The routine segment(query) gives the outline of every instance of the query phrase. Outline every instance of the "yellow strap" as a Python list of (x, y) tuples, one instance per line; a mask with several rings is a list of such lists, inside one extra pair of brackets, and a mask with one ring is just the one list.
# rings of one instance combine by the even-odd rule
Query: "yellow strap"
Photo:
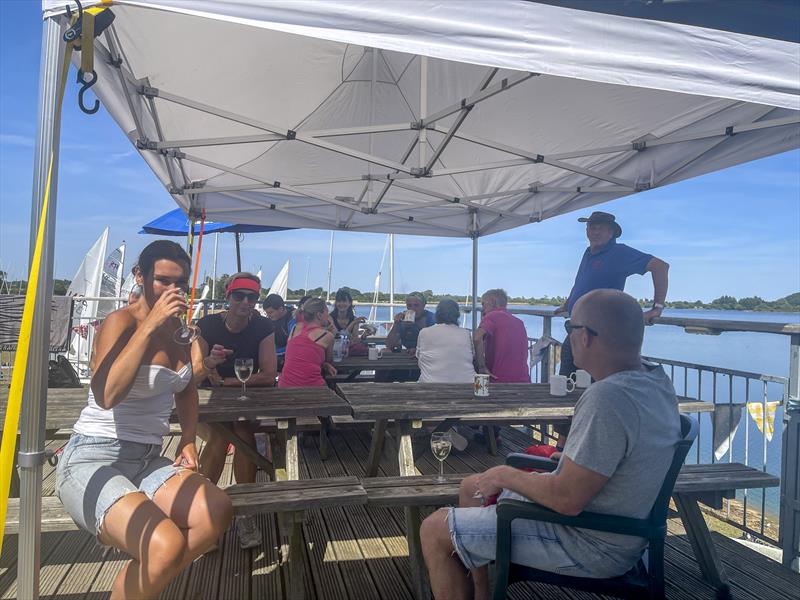
[(94, 49), (93, 45), (94, 37), (94, 27), (95, 15), (87, 10), (84, 10), (82, 21), (81, 42), (81, 69), (84, 74), (90, 74), (94, 69)]
[[(51, 150), (46, 183), (29, 278), (13, 370), (0, 450), (0, 522), (5, 523), (12, 472), (14, 464), (17, 436), (23, 391), (27, 369), (36, 297), (41, 267), (41, 257), (49, 205), (54, 156)], [(72, 45), (68, 44), (64, 56), (59, 93), (55, 110), (53, 131), (58, 133), (61, 116), (61, 110), (68, 71), (72, 53)], [(0, 556), (5, 532), (0, 529)], [(33, 402), (41, 402), (40, 398), (32, 398)]]

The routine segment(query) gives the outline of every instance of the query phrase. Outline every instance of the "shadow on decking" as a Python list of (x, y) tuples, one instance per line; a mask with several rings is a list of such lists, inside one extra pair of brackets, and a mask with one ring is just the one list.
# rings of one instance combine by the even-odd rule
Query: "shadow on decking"
[[(410, 600), (412, 596), (402, 509), (357, 506), (308, 512), (305, 521), (305, 586), (307, 600)], [(280, 566), (281, 522), (275, 515), (258, 516), (265, 536), (262, 547), (242, 552), (230, 530), (220, 543), (219, 550), (200, 558), (164, 591), (162, 599), (278, 600), (286, 597), (286, 570)], [(76, 531), (42, 534), (41, 597), (62, 600), (99, 600), (107, 598), (111, 583), (126, 561), (120, 553), (103, 551), (88, 535)], [(774, 599), (797, 599), (800, 577), (767, 558), (719, 534), (712, 534), (730, 580), (733, 597), (740, 600)], [(320, 461), (316, 436), (308, 436), (301, 443), (301, 474), (303, 478), (362, 474), (369, 447), (369, 434), (363, 431), (345, 430), (332, 433), (330, 459)], [(673, 599), (714, 599), (714, 590), (703, 581), (688, 542), (682, 534), (679, 522), (672, 521), (667, 542), (665, 571), (667, 597)], [(502, 462), (501, 458), (488, 455), (483, 447), (472, 445), (466, 452), (449, 457), (445, 468), (453, 472), (477, 471)], [(17, 536), (8, 536), (0, 560), (0, 597), (16, 598), (16, 570)], [(598, 596), (540, 585), (512, 587), (508, 597), (517, 600), (532, 598), (594, 598)], [(522, 449), (529, 441), (516, 431), (504, 434), (501, 455)], [(424, 473), (433, 473), (439, 466), (421, 441), (416, 465)], [(380, 467), (385, 475), (397, 475), (397, 465), (389, 443)], [(45, 472), (44, 493), (52, 494), (52, 472)], [(175, 438), (165, 440), (165, 454), (174, 454)], [(231, 483), (230, 464), (223, 475), (223, 483)]]

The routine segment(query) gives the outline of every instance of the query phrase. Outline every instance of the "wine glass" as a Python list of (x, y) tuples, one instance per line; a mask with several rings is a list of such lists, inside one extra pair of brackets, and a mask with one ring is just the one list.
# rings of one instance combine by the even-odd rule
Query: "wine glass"
[(443, 465), (451, 450), (452, 444), (452, 439), (449, 432), (433, 432), (431, 436), (431, 449), (435, 457), (440, 463), (439, 475), (437, 477), (437, 482), (442, 483), (446, 482), (444, 475)]
[(253, 368), (253, 358), (239, 358), (235, 359), (234, 368), (236, 376), (242, 383), (242, 395), (237, 399), (242, 400), (247, 400), (246, 391), (246, 382), (252, 374)]
[(188, 305), (188, 310), (180, 315), (181, 326), (173, 333), (173, 340), (180, 345), (190, 345), (196, 340), (200, 333), (199, 327), (191, 324), (192, 311), (192, 307), (186, 294), (184, 294), (184, 298)]

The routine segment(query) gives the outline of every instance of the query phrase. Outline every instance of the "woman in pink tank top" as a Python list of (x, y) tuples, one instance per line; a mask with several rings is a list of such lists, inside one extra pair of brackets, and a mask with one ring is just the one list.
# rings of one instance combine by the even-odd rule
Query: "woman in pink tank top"
[(325, 328), (329, 326), (329, 315), (326, 303), (321, 298), (312, 298), (304, 303), (302, 309), (304, 325), (302, 331), (290, 339), (287, 344), (284, 365), (278, 381), (278, 387), (291, 387), (322, 386), (326, 384), (323, 374), (323, 370), (330, 376), (336, 375), (336, 370), (331, 363), (332, 357), (333, 334)]

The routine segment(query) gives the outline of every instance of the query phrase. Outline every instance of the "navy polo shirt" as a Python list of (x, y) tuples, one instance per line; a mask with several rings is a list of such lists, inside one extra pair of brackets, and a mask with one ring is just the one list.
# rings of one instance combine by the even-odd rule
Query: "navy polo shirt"
[(645, 274), (647, 265), (653, 256), (640, 251), (621, 243), (616, 243), (616, 239), (612, 238), (609, 242), (595, 253), (590, 253), (590, 248), (586, 249), (576, 275), (573, 287), (570, 293), (567, 305), (567, 311), (571, 313), (572, 308), (579, 298), (588, 292), (598, 289), (615, 289), (623, 291), (627, 277), (633, 274)]

